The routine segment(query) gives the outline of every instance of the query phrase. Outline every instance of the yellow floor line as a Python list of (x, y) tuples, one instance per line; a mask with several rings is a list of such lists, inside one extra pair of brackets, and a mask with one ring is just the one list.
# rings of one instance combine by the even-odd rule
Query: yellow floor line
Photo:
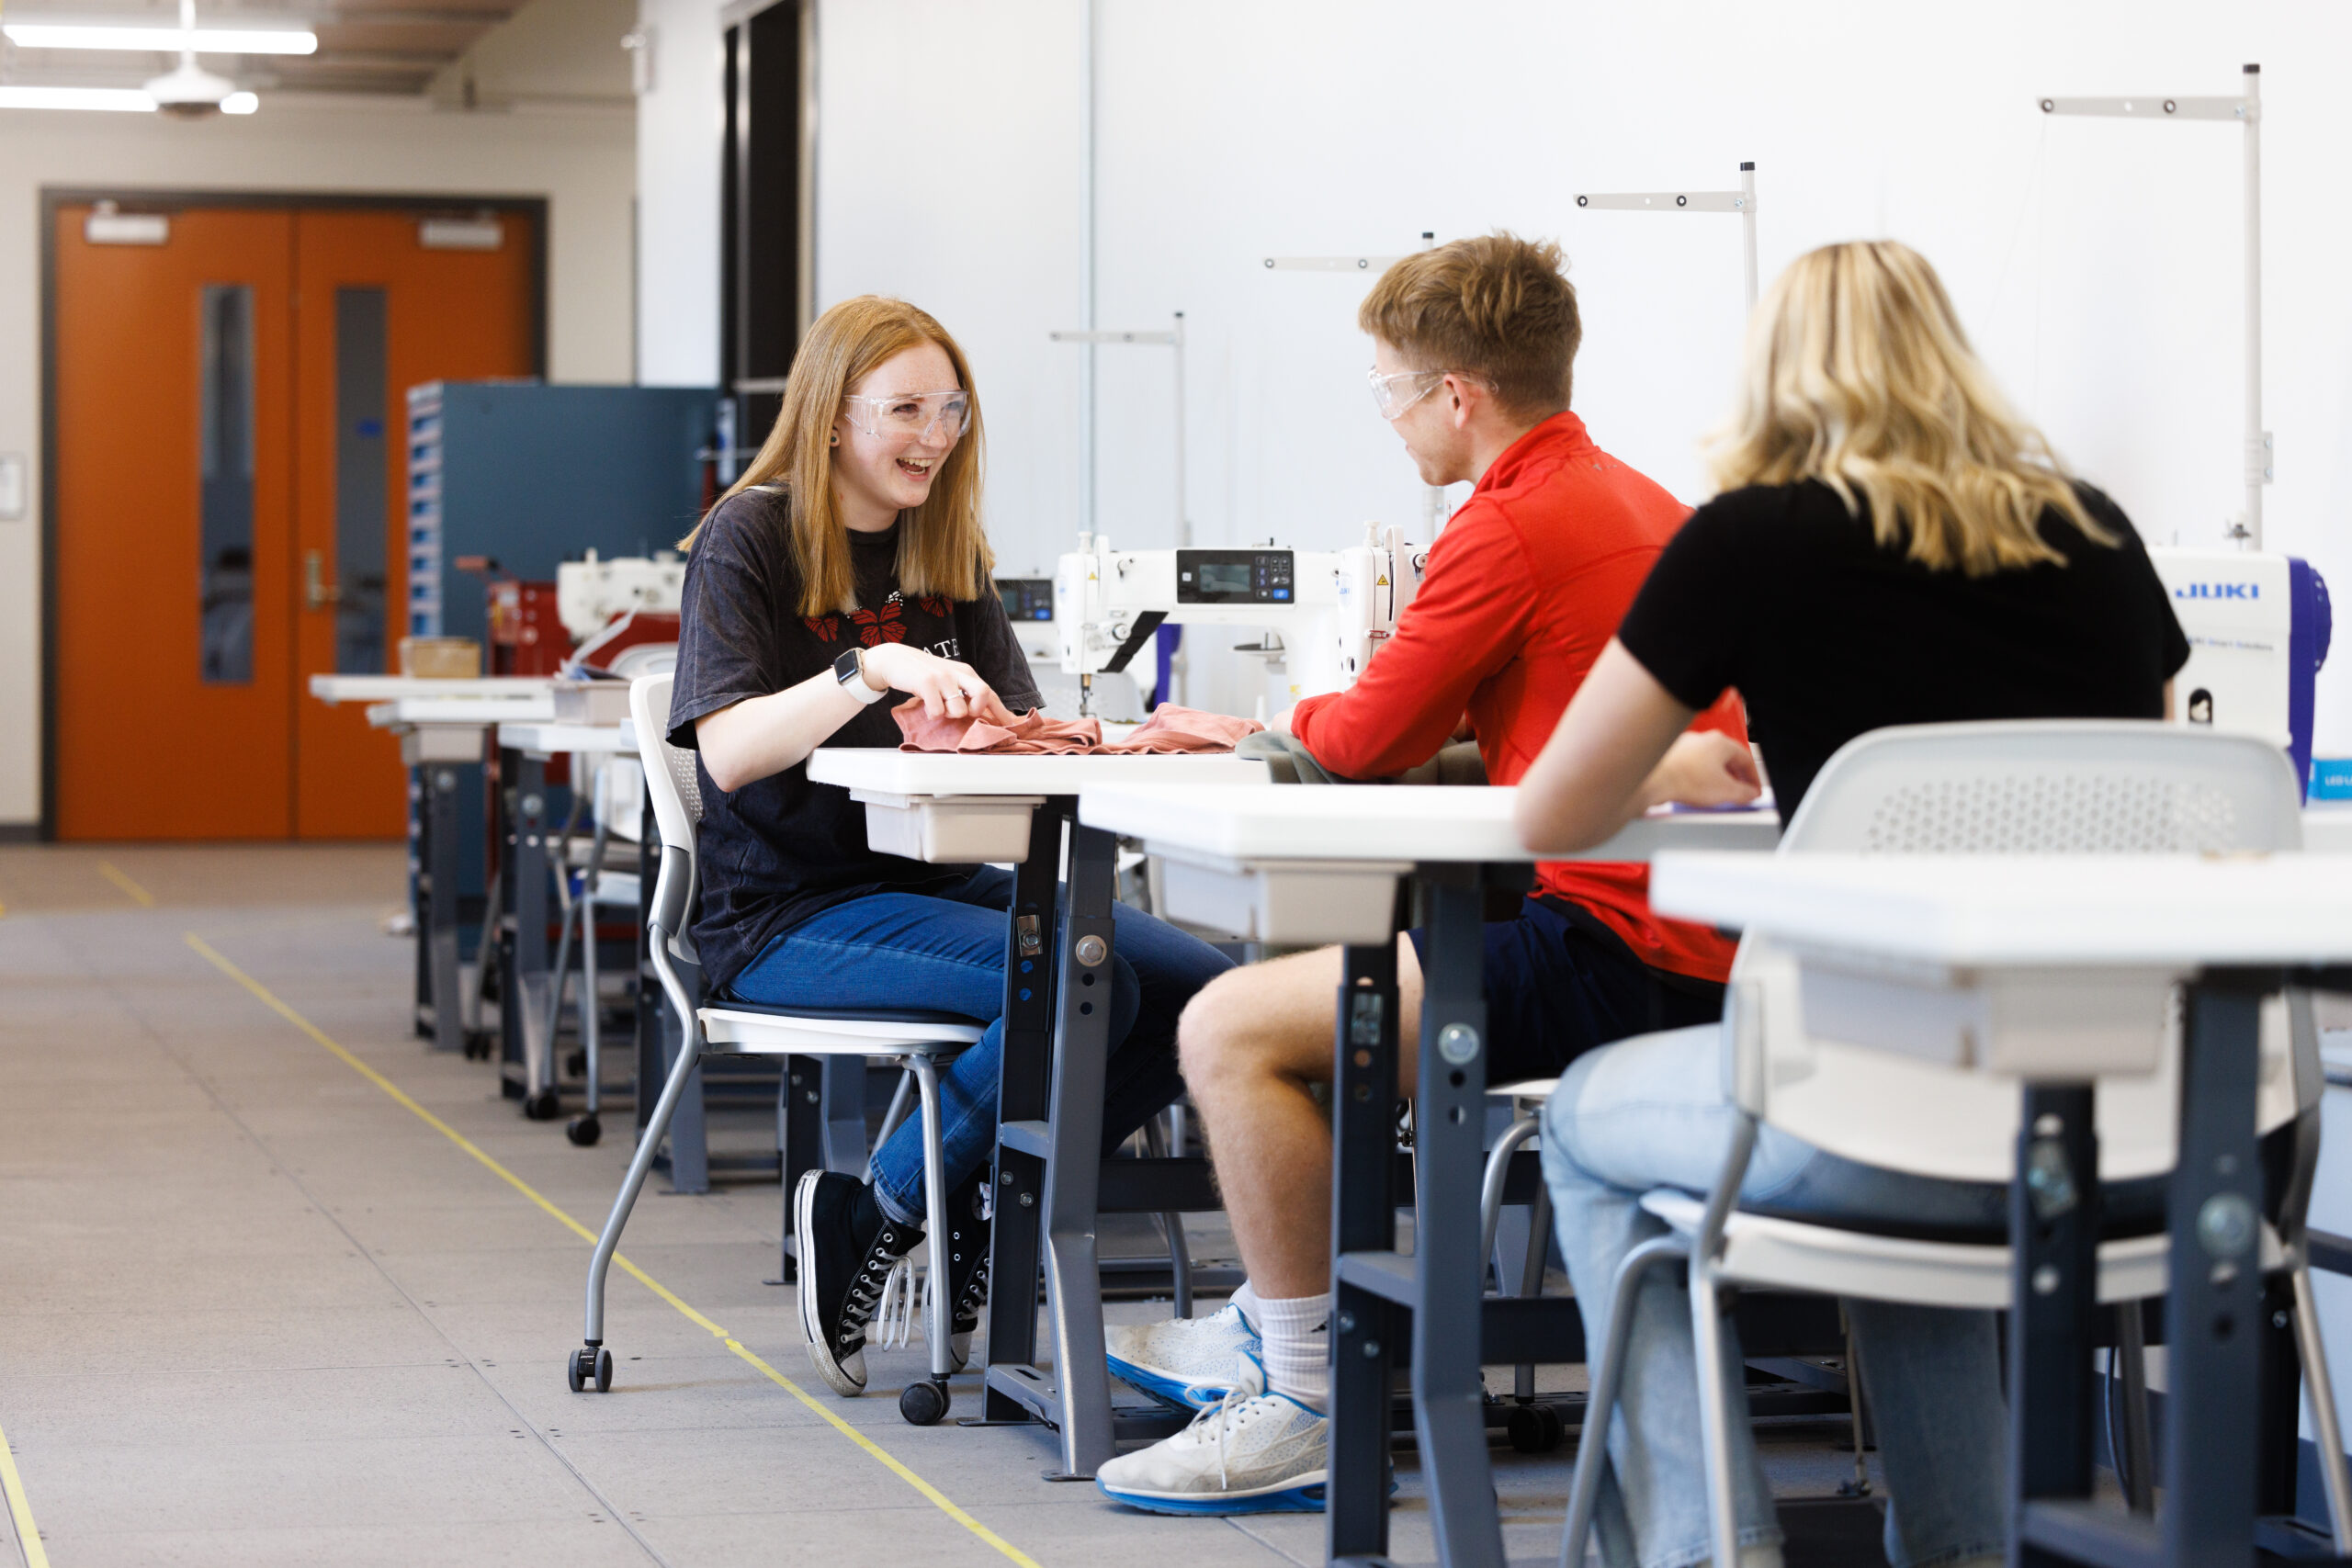
[[(616, 1253), (613, 1263), (786, 1391), (983, 1542), (1023, 1568), (1040, 1568), (1035, 1561), (984, 1526), (893, 1455), (623, 1256)], [(590, 1245), (596, 1243), (597, 1235), (344, 1046), (337, 1043), (191, 931), (184, 934), (187, 945), (266, 1005)], [(19, 1530), (29, 1531), (29, 1512), (18, 1512)], [(36, 1543), (31, 1568), (47, 1568)], [(19, 1494), (12, 1485), (9, 1496), (13, 1506)], [(13, 1479), (13, 1467), (1, 1472)]]
[(101, 860), (96, 863), (97, 872), (117, 886), (142, 908), (153, 908), (155, 904), (155, 898), (140, 885), (107, 861)]
[(4, 1491), (16, 1533), (21, 1543), (28, 1568), (49, 1568), (49, 1560), (5, 1433), (0, 1431), (0, 1491)]

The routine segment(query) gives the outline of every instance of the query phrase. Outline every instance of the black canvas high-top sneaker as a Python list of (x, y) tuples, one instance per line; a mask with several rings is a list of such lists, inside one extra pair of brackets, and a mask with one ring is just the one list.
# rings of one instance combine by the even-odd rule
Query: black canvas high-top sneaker
[(921, 1227), (895, 1223), (881, 1212), (865, 1184), (844, 1174), (811, 1170), (803, 1176), (795, 1195), (795, 1226), (798, 1256), (798, 1297), (811, 1361), (828, 1384), (845, 1398), (862, 1394), (867, 1382), (864, 1353), (867, 1330), (890, 1272), (924, 1236)]
[[(944, 1279), (950, 1301), (952, 1364), (958, 1372), (968, 1364), (972, 1342), (988, 1293), (988, 1264), (991, 1223), (981, 1214), (990, 1172), (985, 1167), (950, 1193), (946, 1201), (948, 1235), (944, 1247), (933, 1249), (945, 1254)], [(933, 1267), (943, 1266), (935, 1257)]]

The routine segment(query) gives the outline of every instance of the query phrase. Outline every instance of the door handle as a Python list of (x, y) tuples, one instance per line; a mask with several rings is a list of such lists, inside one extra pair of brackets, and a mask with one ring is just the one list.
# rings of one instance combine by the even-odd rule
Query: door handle
[(342, 598), (340, 586), (326, 583), (324, 580), (322, 551), (314, 549), (304, 552), (305, 601), (307, 609), (317, 611), (332, 604), (339, 604)]

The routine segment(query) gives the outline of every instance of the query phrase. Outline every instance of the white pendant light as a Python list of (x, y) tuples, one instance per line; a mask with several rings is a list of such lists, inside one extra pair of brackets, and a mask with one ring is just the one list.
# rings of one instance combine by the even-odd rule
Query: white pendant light
[(143, 86), (159, 111), (185, 118), (200, 118), (220, 112), (223, 102), (236, 90), (232, 82), (198, 67), (192, 42), (195, 32), (194, 0), (180, 0), (182, 43), (180, 63), (174, 71), (148, 81)]

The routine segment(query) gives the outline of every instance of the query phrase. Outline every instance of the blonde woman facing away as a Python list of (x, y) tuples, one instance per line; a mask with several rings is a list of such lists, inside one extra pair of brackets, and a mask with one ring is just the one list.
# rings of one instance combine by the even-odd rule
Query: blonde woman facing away
[[(1697, 713), (1728, 687), (1739, 690), (1787, 820), (1832, 752), (1854, 737), (1888, 725), (2020, 717), (2164, 717), (2188, 646), (2132, 526), (2109, 499), (2064, 476), (2038, 434), (2010, 412), (1967, 343), (1936, 273), (1908, 247), (1882, 241), (1829, 246), (1801, 258), (1778, 280), (1751, 323), (1739, 412), (1712, 458), (1719, 491), (1672, 540), (1520, 789), (1518, 826), (1531, 849), (1566, 852), (1600, 841), (1646, 804), (1650, 780)], [(1561, 1243), (1593, 1343), (1604, 1343), (1613, 1273), (1627, 1252), (1664, 1229), (1636, 1201), (1660, 1184), (1705, 1193), (1724, 1163), (1735, 1116), (1719, 1091), (1714, 1040), (1689, 1032), (1634, 1040), (1584, 1055), (1566, 1071), (1545, 1111), (1543, 1154)], [(2005, 1553), (2005, 1416), (1991, 1314), (1848, 1302), (1891, 1494), (1885, 1548), (1893, 1568), (1997, 1562)], [(1711, 1560), (1691, 1333), (1683, 1285), (1655, 1270), (1634, 1302), (1626, 1381), (1596, 1523), (1606, 1562), (1674, 1568)], [(1846, 1162), (1766, 1128), (1742, 1187), (1743, 1208), (1894, 1225), (1922, 1237), (2006, 1233), (2006, 1188), (1926, 1179)], [(1780, 1563), (1780, 1535), (1747, 1423), (1732, 1424), (1742, 1568)], [(2160, 1179), (2109, 1186), (2109, 1213), (2161, 1210)]]
[[(860, 812), (842, 789), (810, 782), (804, 763), (817, 746), (897, 747), (902, 739), (888, 705), (919, 698), (932, 714), (1011, 721), (1006, 705), (1035, 709), (1040, 699), (990, 579), (991, 555), (979, 518), (982, 425), (964, 354), (936, 320), (903, 301), (864, 296), (826, 310), (797, 350), (775, 426), (747, 471), (690, 535), (669, 739), (698, 752), (700, 903), (693, 932), (712, 997), (812, 1010), (924, 1007), (989, 1025), (940, 1079), (952, 1258), (946, 1272), (960, 1367), (984, 1297), (987, 1241), (979, 1190), (994, 1144), (1011, 875), (1000, 870), (940, 867), (870, 851)], [(922, 1143), (911, 1116), (876, 1154), (870, 1185), (846, 1174), (809, 1172), (793, 1195), (802, 1321), (817, 1371), (843, 1396), (865, 1389), (865, 1337), (883, 1280), (923, 1235)], [(1104, 1149), (1113, 1149), (1179, 1092), (1174, 1025), (1187, 999), (1230, 962), (1205, 944), (1129, 908), (1117, 908)]]

